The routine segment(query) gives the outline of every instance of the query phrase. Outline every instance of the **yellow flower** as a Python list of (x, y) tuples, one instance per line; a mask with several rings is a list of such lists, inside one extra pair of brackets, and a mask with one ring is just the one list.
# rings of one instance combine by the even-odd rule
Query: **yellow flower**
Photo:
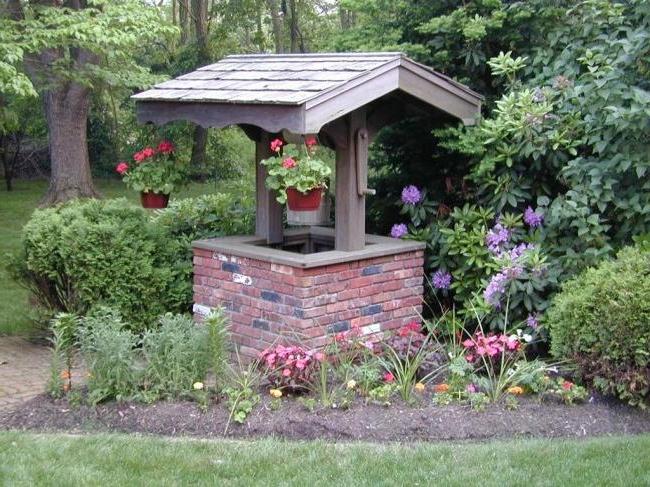
[(353, 389), (355, 388), (357, 384), (355, 380), (349, 380), (346, 385), (347, 387), (347, 389)]
[(425, 390), (425, 386), (423, 383), (419, 382), (417, 383), (416, 383), (414, 387), (417, 392), (422, 392)]
[(522, 387), (518, 386), (514, 386), (507, 389), (507, 392), (514, 395), (520, 395), (524, 393), (524, 391)]
[(193, 389), (196, 390), (203, 390), (204, 388), (204, 384), (201, 382), (195, 382), (193, 385)]
[(278, 398), (282, 397), (283, 394), (281, 390), (279, 389), (270, 389), (269, 391), (270, 395), (274, 398)]

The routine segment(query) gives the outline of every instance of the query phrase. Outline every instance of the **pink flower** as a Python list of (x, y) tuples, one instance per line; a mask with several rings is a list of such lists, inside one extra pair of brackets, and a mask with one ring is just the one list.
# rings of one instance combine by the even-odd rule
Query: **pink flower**
[(129, 169), (129, 165), (125, 162), (120, 162), (116, 167), (115, 169), (118, 174), (123, 175)]
[(473, 340), (471, 339), (467, 339), (461, 343), (466, 348), (473, 348), (475, 344)]
[(567, 380), (565, 380), (562, 384), (562, 388), (567, 391), (572, 389), (570, 388), (572, 388), (574, 384), (571, 382)]
[(282, 375), (285, 377), (287, 377), (291, 376), (291, 370), (287, 368), (283, 369)]
[(314, 355), (314, 359), (320, 362), (324, 361), (325, 359), (325, 355), (321, 352), (316, 352)]
[(465, 356), (466, 360), (469, 362), (473, 362), (475, 357), (474, 356), (473, 354), (469, 354)]
[(309, 136), (305, 138), (305, 144), (308, 148), (312, 148), (313, 146), (317, 145), (317, 140), (315, 136)]
[(383, 376), (383, 380), (388, 383), (390, 383), (394, 382), (395, 378), (393, 374), (390, 372), (386, 372)]
[(469, 393), (476, 393), (477, 391), (476, 386), (473, 384), (471, 383), (467, 385), (466, 390)]
[(270, 144), (270, 147), (273, 152), (279, 152), (284, 144), (284, 142), (279, 138), (275, 138), (277, 139), (272, 140)]
[(164, 140), (159, 143), (157, 150), (161, 153), (165, 154), (169, 154), (173, 152), (174, 152), (175, 148), (173, 144), (169, 141), (168, 140)]
[(285, 159), (284, 158), (282, 165), (285, 169), (290, 169), (296, 166), (297, 163), (296, 162), (293, 158), (289, 157)]

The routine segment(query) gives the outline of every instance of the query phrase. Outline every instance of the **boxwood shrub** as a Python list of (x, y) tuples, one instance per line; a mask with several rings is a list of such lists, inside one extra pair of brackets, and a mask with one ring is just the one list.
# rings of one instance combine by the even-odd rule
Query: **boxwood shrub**
[(252, 203), (236, 203), (227, 195), (215, 194), (179, 201), (161, 212), (152, 213), (130, 204), (124, 199), (100, 200), (78, 200), (53, 208), (37, 210), (23, 229), (22, 252), (12, 259), (11, 268), (13, 276), (30, 289), (39, 305), (53, 311), (64, 311), (84, 314), (91, 306), (102, 304), (116, 308), (133, 330), (140, 331), (157, 321), (157, 317), (167, 312), (188, 312), (192, 302), (192, 269), (191, 242), (198, 238), (250, 232), (253, 220)]
[(553, 300), (546, 319), (551, 335), (551, 352), (557, 357), (574, 361), (582, 378), (603, 392), (613, 394), (633, 405), (644, 407), (650, 406), (650, 253), (637, 247), (629, 247), (622, 250), (615, 260), (608, 260), (566, 283)]

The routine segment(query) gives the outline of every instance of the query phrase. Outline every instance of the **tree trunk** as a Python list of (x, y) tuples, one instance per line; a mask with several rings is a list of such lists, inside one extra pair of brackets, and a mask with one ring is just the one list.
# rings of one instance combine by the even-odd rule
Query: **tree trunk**
[(189, 0), (179, 0), (178, 4), (179, 14), (180, 40), (181, 44), (185, 44), (190, 36), (190, 23)]
[(91, 175), (87, 142), (87, 120), (90, 104), (89, 89), (72, 82), (63, 88), (46, 92), (44, 96), (44, 104), (49, 137), (49, 149), (51, 165), (50, 185), (46, 194), (40, 202), (40, 206), (50, 206), (76, 198), (99, 196), (93, 184)]
[(282, 34), (283, 28), (283, 21), (280, 15), (278, 1), (276, 0), (267, 0), (267, 5), (270, 13), (272, 26), (273, 37), (275, 46), (275, 50), (278, 55), (284, 52), (283, 45), (283, 38)]
[(299, 47), (299, 36), (298, 21), (296, 4), (295, 0), (289, 0), (290, 14), (290, 45), (291, 53), (296, 53), (300, 52)]
[(0, 135), (0, 146), (2, 150), (2, 161), (6, 186), (7, 191), (12, 191), (13, 189), (12, 181), (13, 177), (13, 169), (11, 164), (9, 160), (9, 136), (2, 134), (4, 135)]
[[(208, 37), (208, 4), (207, 0), (191, 0), (191, 8), (196, 39), (198, 50), (198, 59), (200, 66), (209, 62)], [(190, 164), (196, 167), (201, 167), (205, 164), (208, 135), (208, 129), (196, 124), (193, 133), (193, 140)]]
[(194, 167), (201, 167), (205, 164), (207, 143), (208, 139), (208, 130), (200, 125), (195, 125), (193, 135), (192, 153), (191, 154), (190, 165)]

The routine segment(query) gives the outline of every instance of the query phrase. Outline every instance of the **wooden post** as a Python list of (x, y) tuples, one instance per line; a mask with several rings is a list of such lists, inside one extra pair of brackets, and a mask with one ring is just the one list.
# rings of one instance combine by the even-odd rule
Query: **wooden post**
[(265, 180), (267, 175), (266, 167), (259, 163), (261, 160), (269, 157), (272, 153), (270, 149), (270, 142), (271, 138), (268, 132), (260, 130), (260, 134), (256, 141), (255, 163), (256, 167), (256, 235), (265, 238), (268, 244), (283, 243), (282, 205), (276, 201), (275, 192), (268, 189), (265, 184)]
[[(345, 135), (345, 143), (336, 143), (336, 196), (335, 219), (335, 250), (350, 251), (360, 250), (365, 247), (365, 196), (359, 194), (358, 185), (356, 155), (356, 135), (360, 129), (366, 129), (366, 119), (365, 108), (362, 107), (349, 114), (346, 118), (347, 124)], [(359, 161), (363, 167), (367, 167), (367, 152), (365, 152), (365, 160)]]

